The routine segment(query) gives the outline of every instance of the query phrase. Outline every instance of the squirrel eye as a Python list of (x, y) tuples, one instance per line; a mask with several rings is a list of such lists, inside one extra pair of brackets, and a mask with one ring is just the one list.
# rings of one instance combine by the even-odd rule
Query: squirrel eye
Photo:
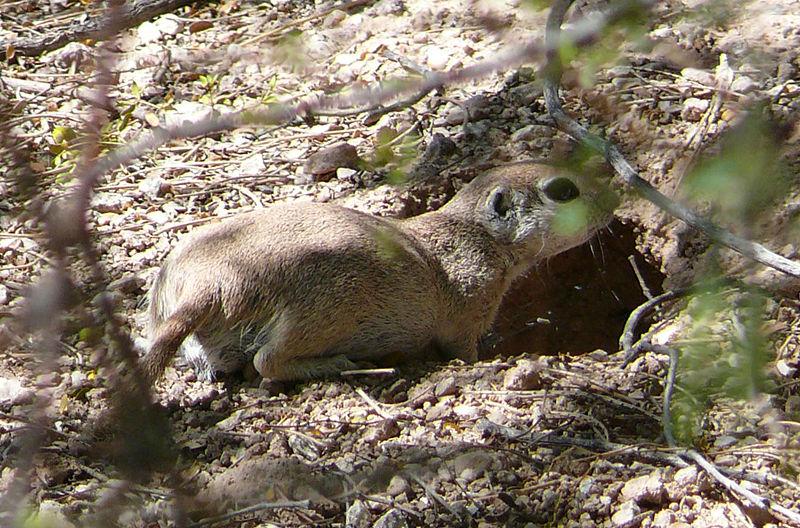
[(576, 185), (568, 178), (558, 177), (547, 181), (542, 187), (542, 192), (551, 200), (558, 202), (567, 202), (577, 198), (580, 194), (580, 192)]

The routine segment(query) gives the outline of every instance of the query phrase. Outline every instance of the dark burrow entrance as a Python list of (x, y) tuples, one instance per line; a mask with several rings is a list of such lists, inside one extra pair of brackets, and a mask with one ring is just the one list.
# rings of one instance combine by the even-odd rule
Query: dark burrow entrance
[(490, 339), (482, 351), (482, 357), (507, 356), (528, 353), (550, 355), (561, 353), (580, 354), (602, 349), (612, 353), (618, 350), (618, 341), (629, 313), (646, 300), (629, 259), (632, 254), (646, 284), (654, 294), (660, 293), (664, 276), (636, 251), (634, 225), (614, 221), (609, 229), (591, 241), (594, 253), (588, 243), (559, 255), (540, 265), (515, 284), (504, 300), (494, 330), (494, 339)]

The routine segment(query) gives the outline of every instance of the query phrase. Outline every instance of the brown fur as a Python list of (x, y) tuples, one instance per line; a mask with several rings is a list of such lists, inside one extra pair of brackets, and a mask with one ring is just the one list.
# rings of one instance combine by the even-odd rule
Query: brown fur
[[(153, 381), (159, 377), (180, 346), (187, 360), (207, 379), (219, 372), (233, 372), (251, 361), (262, 376), (280, 381), (330, 375), (355, 367), (354, 361), (391, 355), (411, 355), (433, 347), (453, 357), (473, 362), (477, 357), (477, 339), (491, 327), (502, 298), (512, 281), (543, 259), (581, 243), (609, 219), (609, 212), (598, 207), (597, 192), (590, 192), (573, 177), (545, 164), (519, 163), (494, 169), (471, 182), (440, 210), (403, 220), (380, 218), (331, 204), (284, 204), (237, 216), (197, 230), (181, 242), (168, 256), (150, 292), (151, 349), (144, 360), (145, 371)], [(565, 204), (549, 199), (541, 186), (557, 177), (567, 177), (583, 189), (580, 197), (567, 203), (583, 202), (590, 211), (588, 226), (572, 236), (556, 235), (551, 225), (554, 212)]]

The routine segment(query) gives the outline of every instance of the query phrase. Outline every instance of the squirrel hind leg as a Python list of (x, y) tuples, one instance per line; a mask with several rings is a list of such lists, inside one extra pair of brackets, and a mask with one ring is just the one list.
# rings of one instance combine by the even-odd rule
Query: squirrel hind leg
[(174, 357), (184, 340), (200, 325), (207, 315), (207, 307), (202, 303), (194, 302), (192, 303), (184, 303), (156, 327), (152, 336), (150, 349), (142, 361), (142, 370), (150, 383), (155, 383), (163, 373), (167, 366)]

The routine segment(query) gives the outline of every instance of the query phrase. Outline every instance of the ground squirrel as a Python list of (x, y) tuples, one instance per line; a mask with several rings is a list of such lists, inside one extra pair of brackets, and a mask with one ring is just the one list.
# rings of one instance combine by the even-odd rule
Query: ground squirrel
[(492, 169), (463, 187), (452, 200), (438, 210), (402, 220), (377, 217), (333, 204), (310, 203), (273, 205), (264, 210), (238, 215), (194, 231), (177, 245), (165, 261), (150, 291), (150, 349), (143, 362), (150, 381), (158, 378), (179, 348), (203, 380), (240, 369), (250, 361), (264, 378), (291, 380), (326, 376), (357, 367), (353, 361), (378, 359), (386, 355), (412, 355), (432, 350), (467, 361), (477, 360), (477, 340), (490, 329), (502, 298), (512, 281), (546, 258), (582, 243), (611, 218), (600, 192), (562, 168), (531, 162), (521, 162)]

